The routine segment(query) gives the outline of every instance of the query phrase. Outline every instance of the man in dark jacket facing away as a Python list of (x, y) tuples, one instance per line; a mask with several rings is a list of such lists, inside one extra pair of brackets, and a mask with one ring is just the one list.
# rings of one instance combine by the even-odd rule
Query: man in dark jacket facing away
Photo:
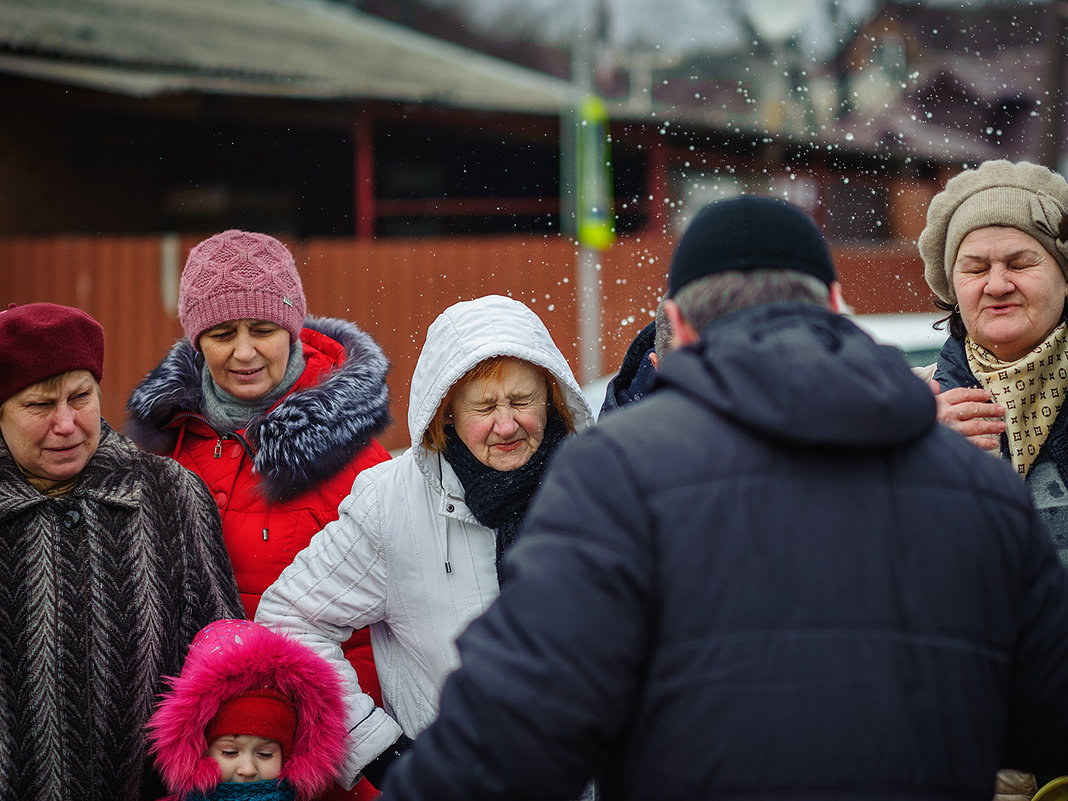
[(597, 776), (604, 799), (945, 798), (990, 800), (998, 767), (1068, 773), (1068, 580), (1019, 480), (1002, 464), (936, 423), (933, 398), (900, 357), (831, 311), (839, 296), (830, 255), (817, 228), (803, 212), (782, 201), (743, 196), (703, 208), (680, 241), (671, 267), (668, 308), (679, 350), (665, 357), (651, 394), (561, 447), (506, 566), (502, 595), (458, 640), (463, 664), (446, 682), (438, 719), (394, 768), (382, 799), (575, 799), (589, 777)]

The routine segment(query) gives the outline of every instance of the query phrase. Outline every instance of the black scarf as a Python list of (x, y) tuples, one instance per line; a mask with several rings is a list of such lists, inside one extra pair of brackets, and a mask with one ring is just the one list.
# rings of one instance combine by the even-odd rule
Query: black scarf
[(514, 542), (524, 519), (529, 503), (539, 486), (551, 456), (568, 433), (563, 421), (554, 408), (550, 406), (543, 438), (538, 448), (524, 465), (512, 471), (498, 471), (480, 462), (457, 435), (453, 426), (445, 426), (446, 444), (443, 454), (456, 473), (465, 491), (465, 502), (479, 523), (496, 531), (496, 554), (495, 563), (499, 584), (501, 580), (501, 567), (504, 554)]

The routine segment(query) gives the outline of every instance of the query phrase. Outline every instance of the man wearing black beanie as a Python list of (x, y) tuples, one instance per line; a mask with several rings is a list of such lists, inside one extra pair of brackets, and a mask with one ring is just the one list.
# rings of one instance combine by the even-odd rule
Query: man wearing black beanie
[(528, 514), (522, 537), (505, 562), (506, 591), (457, 640), (463, 664), (445, 683), (438, 717), (394, 768), (381, 801), (576, 798), (591, 777), (604, 800), (744, 798), (748, 801), (874, 798), (889, 801), (924, 798), (991, 799), (996, 769), (1007, 766), (1054, 775), (1068, 772), (1068, 579), (1022, 485), (1010, 469), (936, 422), (933, 396), (893, 348), (878, 345), (834, 309), (841, 301), (832, 260), (818, 227), (801, 210), (783, 201), (746, 196), (712, 204), (698, 213), (677, 245), (666, 304), (678, 348), (664, 358), (649, 394), (561, 447)]
[(748, 271), (758, 269), (791, 270), (814, 276), (828, 286), (836, 282), (836, 272), (826, 244), (815, 222), (797, 208), (783, 200), (757, 196), (741, 196), (730, 200), (709, 204), (700, 210), (691, 221), (676, 246), (669, 277), (669, 295), (674, 295), (682, 286), (702, 276), (729, 271)]

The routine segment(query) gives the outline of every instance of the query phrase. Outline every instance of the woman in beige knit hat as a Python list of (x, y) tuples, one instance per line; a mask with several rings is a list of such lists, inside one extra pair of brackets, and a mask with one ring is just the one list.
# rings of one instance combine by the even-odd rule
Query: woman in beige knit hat
[[(940, 352), (931, 383), (937, 395), (939, 420), (981, 447), (1010, 460), (1030, 489), (1037, 508), (1055, 542), (1062, 560), (1068, 564), (1068, 414), (1059, 413), (1068, 388), (1068, 327), (1064, 321), (1068, 286), (1068, 181), (1039, 164), (995, 160), (956, 175), (931, 202), (919, 245), (927, 282), (937, 297), (936, 306), (950, 312), (947, 319), (950, 336)], [(1001, 770), (998, 777), (998, 798), (1030, 798), (1037, 788), (1034, 776)]]
[(985, 449), (1006, 456), (1031, 488), (1034, 499), (1055, 539), (1063, 559), (1068, 563), (1068, 417), (1059, 415), (1068, 386), (1068, 328), (1065, 324), (1065, 301), (1068, 294), (1068, 224), (1068, 181), (1040, 165), (997, 160), (959, 174), (932, 200), (919, 244), (928, 284), (937, 296), (936, 305), (948, 311), (949, 338), (941, 352), (933, 376), (938, 397), (939, 419)]

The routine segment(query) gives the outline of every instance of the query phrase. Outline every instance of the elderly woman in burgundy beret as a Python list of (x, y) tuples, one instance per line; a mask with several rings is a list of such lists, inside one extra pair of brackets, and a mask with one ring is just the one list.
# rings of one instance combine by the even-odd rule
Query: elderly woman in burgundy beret
[(177, 674), (195, 633), (212, 620), (242, 616), (243, 610), (223, 543), (216, 504), (199, 479), (171, 460), (144, 453), (100, 418), (100, 382), (103, 372), (103, 330), (97, 321), (81, 310), (49, 303), (30, 303), (0, 312), (0, 537), (0, 745), (0, 798), (82, 800), (107, 798), (128, 801), (161, 795), (162, 788), (147, 766), (142, 728), (162, 687), (160, 676)]

